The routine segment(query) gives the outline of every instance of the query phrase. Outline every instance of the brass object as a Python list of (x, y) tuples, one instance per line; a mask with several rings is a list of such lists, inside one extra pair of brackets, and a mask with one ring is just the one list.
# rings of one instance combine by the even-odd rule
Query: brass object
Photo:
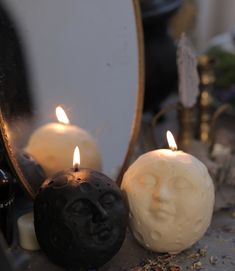
[(160, 117), (165, 114), (171, 111), (176, 110), (177, 110), (178, 114), (178, 119), (179, 129), (177, 141), (177, 145), (179, 145), (179, 148), (183, 150), (187, 150), (195, 139), (196, 116), (196, 109), (195, 107), (187, 108), (178, 103), (168, 105), (161, 110), (153, 117), (152, 124), (152, 139), (153, 137), (155, 141), (155, 145), (157, 148), (156, 136), (155, 138), (154, 132), (155, 128)]
[(212, 152), (216, 143), (216, 125), (219, 118), (222, 114), (231, 109), (231, 105), (226, 103), (218, 107), (216, 111), (214, 113), (211, 119), (210, 132), (210, 143), (209, 150), (209, 154), (210, 156)]
[(215, 80), (213, 69), (214, 60), (205, 55), (198, 58), (198, 66), (200, 81), (200, 94), (198, 102), (196, 105), (190, 108), (183, 107), (181, 104), (175, 105), (171, 105), (162, 109), (153, 119), (152, 123), (153, 137), (154, 139), (154, 129), (159, 118), (164, 114), (172, 110), (178, 110), (178, 117), (179, 129), (177, 142), (180, 148), (186, 151), (190, 151), (190, 145), (198, 138), (200, 142), (205, 143), (209, 143), (211, 135), (210, 132), (212, 115), (211, 102), (212, 104), (211, 89)]
[(211, 89), (215, 80), (213, 69), (214, 60), (205, 55), (203, 55), (199, 57), (198, 62), (198, 66), (200, 81), (200, 86), (199, 107), (199, 118), (197, 132), (197, 136), (199, 140), (205, 143), (209, 142), (210, 136), (210, 132), (211, 110), (211, 106), (212, 100), (211, 93)]
[(178, 110), (180, 109), (180, 105), (178, 103), (174, 103), (169, 105), (163, 108), (153, 117), (152, 122), (152, 137), (155, 143), (154, 143), (156, 148), (157, 148), (157, 144), (158, 145), (156, 140), (155, 133), (155, 128), (160, 118), (161, 117), (165, 114), (170, 112), (174, 110)]
[(144, 43), (142, 23), (140, 7), (139, 1), (137, 0), (132, 0), (132, 3), (135, 15), (136, 21), (137, 36), (138, 50), (138, 86), (136, 98), (136, 102), (135, 115), (134, 115), (129, 143), (125, 157), (121, 168), (117, 177), (117, 182), (118, 186), (121, 186), (122, 178), (130, 163), (131, 157), (133, 153), (134, 147), (138, 137), (138, 135), (140, 128), (143, 109), (144, 95), (144, 83), (145, 79), (144, 62)]
[(190, 145), (195, 139), (196, 118), (196, 110), (195, 106), (190, 108), (185, 108), (187, 107), (180, 106), (178, 110), (178, 117), (179, 129), (178, 138), (177, 142), (181, 150), (187, 150), (190, 146)]
[(24, 188), (28, 194), (32, 199), (35, 197), (35, 192), (32, 188), (30, 184), (26, 179), (19, 165), (13, 150), (9, 134), (9, 130), (8, 128), (7, 121), (5, 120), (1, 110), (0, 111), (0, 137), (1, 147), (6, 160), (8, 164), (11, 169), (11, 172), (16, 179), (20, 180), (21, 183)]

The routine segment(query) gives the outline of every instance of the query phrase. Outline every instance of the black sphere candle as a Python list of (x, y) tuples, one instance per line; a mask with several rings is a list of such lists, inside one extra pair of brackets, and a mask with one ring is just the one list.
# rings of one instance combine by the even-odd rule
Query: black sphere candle
[(119, 250), (124, 240), (127, 224), (128, 211), (124, 203), (121, 192), (117, 185), (110, 179), (102, 173), (93, 170), (75, 167), (57, 174), (44, 182), (35, 200), (34, 207), (34, 215), (36, 236), (41, 247), (49, 258), (55, 263), (67, 268), (96, 268), (103, 265), (113, 257)]

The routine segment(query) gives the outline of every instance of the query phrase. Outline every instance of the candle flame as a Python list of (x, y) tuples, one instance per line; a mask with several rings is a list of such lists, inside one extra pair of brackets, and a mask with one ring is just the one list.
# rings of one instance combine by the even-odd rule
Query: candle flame
[(64, 124), (69, 124), (70, 122), (64, 110), (61, 106), (57, 106), (56, 109), (56, 114), (58, 121)]
[(177, 145), (174, 138), (173, 134), (168, 130), (166, 135), (167, 137), (168, 144), (171, 150), (173, 151), (177, 150)]
[(80, 164), (80, 153), (79, 148), (80, 147), (76, 146), (74, 151), (73, 160), (73, 166), (76, 170), (79, 166)]

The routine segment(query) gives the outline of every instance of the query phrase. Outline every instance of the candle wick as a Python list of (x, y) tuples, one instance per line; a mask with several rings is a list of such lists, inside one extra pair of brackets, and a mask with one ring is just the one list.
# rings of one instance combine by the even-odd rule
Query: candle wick
[(74, 172), (78, 172), (79, 170), (79, 164), (77, 162), (74, 166)]

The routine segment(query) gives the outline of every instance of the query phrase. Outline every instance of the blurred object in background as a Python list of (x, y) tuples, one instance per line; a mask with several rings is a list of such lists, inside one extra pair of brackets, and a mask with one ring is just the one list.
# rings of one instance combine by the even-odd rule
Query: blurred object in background
[[(2, 3), (0, 3), (0, 104), (1, 108), (5, 110), (7, 116), (11, 118), (16, 117), (24, 117), (28, 118), (32, 115), (33, 107), (33, 102), (29, 88), (28, 80), (27, 76), (27, 72), (24, 55), (22, 49), (22, 42), (18, 34), (18, 30), (10, 15), (4, 7)], [(7, 103), (4, 101), (12, 101)]]
[(183, 4), (180, 8), (178, 12), (170, 19), (170, 27), (172, 35), (175, 39), (179, 39), (182, 33), (186, 33), (188, 37), (194, 38), (193, 33), (195, 26), (197, 14), (197, 8), (195, 0), (184, 0)]
[(234, 53), (235, 53), (235, 28), (233, 28), (232, 31), (223, 33), (219, 35), (215, 36), (209, 40), (208, 47), (208, 48), (219, 47), (229, 52)]
[(14, 215), (14, 207), (13, 209), (14, 203), (14, 189), (13, 178), (10, 173), (2, 169), (2, 165), (1, 164), (0, 173), (0, 229), (3, 234), (8, 245), (11, 246), (13, 242), (13, 235)]
[(208, 45), (208, 41), (214, 37), (220, 35), (233, 29), (235, 24), (235, 18), (234, 14), (235, 6), (235, 0), (222, 0), (224, 1), (218, 0), (196, 0), (197, 6), (197, 17), (195, 29), (195, 44), (197, 49), (202, 52), (206, 49)]
[(202, 55), (198, 57), (198, 69), (200, 80), (200, 95), (198, 101), (198, 113), (197, 120), (198, 120), (196, 133), (197, 137), (200, 141), (205, 143), (209, 143), (211, 139), (210, 140), (211, 126), (211, 122), (212, 116), (214, 109), (212, 109), (213, 105), (213, 100), (212, 93), (214, 86), (215, 79), (214, 72), (214, 59), (210, 57), (207, 55)]
[(145, 89), (144, 112), (148, 112), (153, 115), (159, 110), (160, 105), (166, 97), (168, 97), (171, 92), (177, 89), (177, 78), (176, 55), (176, 47), (169, 30), (169, 20), (177, 11), (182, 4), (182, 0), (140, 0), (143, 22), (145, 49), (145, 73), (146, 71)]
[(230, 51), (231, 50), (228, 51), (222, 47), (217, 46), (210, 48), (207, 52), (208, 56), (214, 59), (215, 61), (214, 69), (215, 77), (215, 82), (212, 94), (218, 103), (228, 103), (234, 106), (235, 108), (235, 54)]

